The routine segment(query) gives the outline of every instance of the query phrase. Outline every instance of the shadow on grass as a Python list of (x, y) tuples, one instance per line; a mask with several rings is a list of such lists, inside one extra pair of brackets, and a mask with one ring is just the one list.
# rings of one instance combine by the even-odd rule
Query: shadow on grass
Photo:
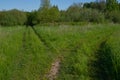
[(39, 39), (43, 44), (44, 45), (48, 48), (49, 48), (49, 46), (45, 39), (36, 31), (34, 27), (31, 27), (36, 35), (37, 35)]
[[(107, 43), (106, 45), (106, 41), (103, 41), (100, 45), (98, 50), (96, 51), (95, 56), (96, 58), (93, 62), (92, 60), (91, 66), (90, 75), (93, 79), (94, 80), (120, 80), (118, 76), (117, 78), (118, 73), (117, 75), (114, 65), (114, 61), (113, 56), (114, 58), (112, 51), (111, 52), (111, 48)], [(92, 71), (92, 75), (91, 73)]]

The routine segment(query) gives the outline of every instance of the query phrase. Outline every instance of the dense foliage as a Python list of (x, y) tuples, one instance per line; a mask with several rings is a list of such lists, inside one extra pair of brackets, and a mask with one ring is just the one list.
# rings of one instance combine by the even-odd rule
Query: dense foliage
[(28, 12), (20, 11), (15, 9), (7, 11), (1, 11), (0, 14), (0, 25), (4, 26), (21, 25), (33, 26), (39, 24), (48, 24), (46, 23), (52, 24), (64, 22), (69, 23), (79, 22), (83, 22), (90, 23), (88, 22), (95, 23), (103, 23), (107, 22), (120, 23), (120, 13), (119, 15), (120, 9), (120, 2), (119, 4), (117, 0), (98, 0), (94, 2), (87, 3), (81, 4), (83, 3), (75, 3), (72, 5), (67, 8), (69, 9), (63, 10), (59, 10), (57, 6), (53, 6), (50, 4), (50, 0), (41, 0), (41, 4), (40, 8), (36, 11)]
[(4, 11), (0, 12), (0, 25), (7, 26), (21, 25), (24, 25), (26, 21), (27, 18), (25, 13), (21, 11), (14, 9), (9, 11)]

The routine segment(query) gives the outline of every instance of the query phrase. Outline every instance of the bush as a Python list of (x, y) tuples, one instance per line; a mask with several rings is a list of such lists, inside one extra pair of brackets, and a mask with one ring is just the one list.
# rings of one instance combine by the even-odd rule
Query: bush
[(65, 16), (66, 14), (66, 17), (67, 21), (72, 22), (89, 22), (100, 23), (104, 22), (105, 18), (104, 20), (104, 14), (100, 12), (99, 11), (94, 9), (81, 8), (74, 6), (72, 6), (68, 8), (68, 11), (67, 9)]
[(112, 12), (107, 12), (106, 14), (106, 18), (111, 22), (116, 23), (120, 23), (120, 11), (110, 11)]
[(85, 21), (90, 22), (100, 23), (104, 22), (105, 18), (104, 20), (104, 14), (94, 9), (82, 9), (80, 13), (80, 21), (82, 21), (87, 22)]
[(37, 16), (39, 23), (49, 23), (50, 22), (51, 23), (58, 22), (58, 21), (60, 14), (57, 6), (54, 6), (48, 9), (47, 8), (39, 10), (37, 15), (38, 17)]
[(0, 12), (0, 25), (5, 26), (9, 26), (22, 25), (25, 23), (27, 18), (26, 19), (26, 14), (24, 12), (14, 9), (9, 11), (4, 11)]

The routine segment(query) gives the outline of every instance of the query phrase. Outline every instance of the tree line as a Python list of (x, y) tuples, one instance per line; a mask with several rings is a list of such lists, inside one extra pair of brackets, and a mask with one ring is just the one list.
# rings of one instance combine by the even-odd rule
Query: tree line
[(23, 25), (32, 26), (40, 24), (52, 24), (69, 23), (83, 22), (88, 23), (106, 23), (120, 23), (120, 3), (116, 0), (98, 0), (94, 2), (87, 3), (81, 4), (83, 3), (75, 3), (70, 6), (69, 7), (67, 10), (59, 10), (57, 6), (53, 6), (50, 4), (50, 0), (41, 0), (41, 5), (39, 9), (35, 11), (30, 12), (22, 11), (15, 9), (10, 10), (6, 11), (0, 11), (0, 25), (3, 26), (8, 26)]

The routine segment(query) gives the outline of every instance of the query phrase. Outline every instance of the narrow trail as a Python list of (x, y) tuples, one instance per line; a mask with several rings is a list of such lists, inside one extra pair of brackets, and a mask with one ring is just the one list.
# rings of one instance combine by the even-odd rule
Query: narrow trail
[(24, 67), (24, 62), (23, 64), (24, 60), (25, 60), (23, 51), (25, 51), (27, 47), (26, 46), (26, 40), (27, 30), (26, 32), (27, 28), (25, 28), (25, 29), (22, 35), (23, 35), (22, 38), (21, 48), (19, 49), (18, 53), (15, 58), (14, 61), (14, 68), (13, 73), (11, 77), (16, 80), (17, 77), (20, 77), (19, 73)]
[[(58, 56), (60, 57), (57, 57), (51, 65), (51, 67), (47, 74), (45, 75), (45, 79), (50, 80), (55, 80), (57, 77), (57, 75), (59, 72), (61, 60), (62, 57)], [(50, 45), (48, 45), (48, 44), (44, 38), (39, 34), (37, 32), (34, 27), (31, 27), (34, 32), (36, 35), (36, 37), (37, 35), (39, 39), (43, 44), (43, 46), (44, 44), (47, 50), (50, 50), (50, 52), (53, 52), (51, 50), (55, 50), (57, 54), (58, 52), (60, 51), (58, 51), (53, 47)]]
[[(23, 34), (22, 44), (22, 48), (25, 49), (26, 48), (25, 41), (26, 43), (26, 38), (27, 32), (25, 30)], [(27, 26), (26, 29), (27, 31)]]
[(46, 41), (46, 40), (43, 39), (41, 35), (38, 34), (34, 27), (31, 27), (34, 32), (36, 35), (36, 37), (37, 35), (39, 39), (43, 44), (43, 46), (44, 44), (46, 48), (49, 48), (50, 47)]
[(61, 59), (59, 58), (57, 58), (52, 64), (51, 68), (49, 72), (46, 76), (48, 80), (55, 80), (57, 77), (57, 75), (59, 72)]

